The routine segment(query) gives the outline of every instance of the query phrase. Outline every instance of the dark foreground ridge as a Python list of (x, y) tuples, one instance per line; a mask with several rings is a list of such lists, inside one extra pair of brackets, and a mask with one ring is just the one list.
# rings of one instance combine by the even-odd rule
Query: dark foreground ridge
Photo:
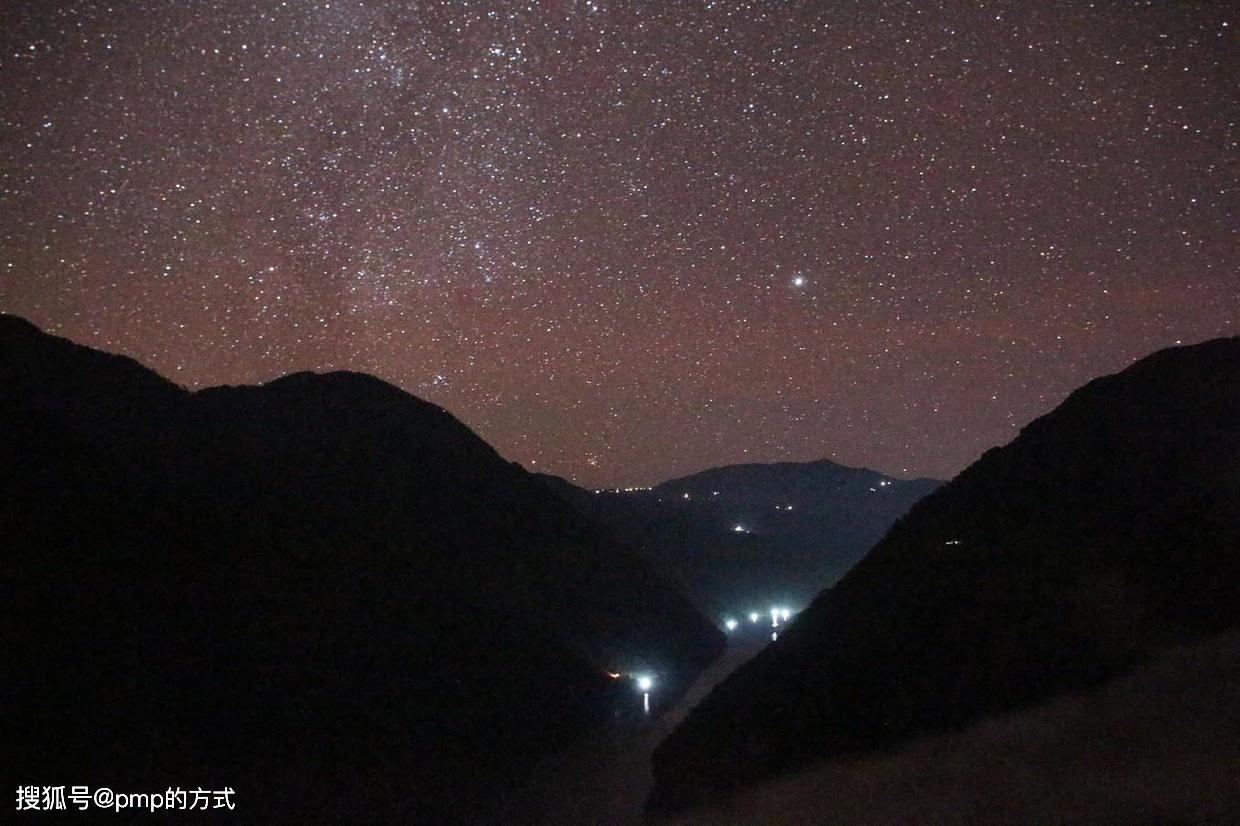
[(703, 610), (716, 617), (739, 616), (751, 610), (767, 611), (771, 605), (805, 606), (819, 590), (834, 583), (878, 541), (892, 524), (915, 503), (943, 483), (932, 479), (898, 479), (869, 469), (849, 467), (827, 460), (796, 463), (744, 464), (711, 469), (665, 482), (649, 490), (583, 490), (555, 477), (542, 477), (581, 511), (639, 546), (656, 569), (680, 583)]
[(821, 758), (876, 751), (924, 733), (949, 730), (989, 713), (1020, 706), (1117, 675), (1164, 646), (1238, 625), (1240, 612), (1240, 337), (1157, 352), (1118, 374), (1095, 380), (1071, 395), (1058, 409), (1028, 425), (1011, 444), (988, 452), (953, 481), (919, 503), (837, 586), (821, 594), (775, 643), (717, 688), (655, 752), (653, 809), (683, 808), (732, 787)]
[(0, 316), (0, 536), (4, 562), (7, 749), (22, 758), (23, 783), (105, 785), (119, 791), (234, 787), (239, 819), (252, 822), (451, 822), (480, 816), (498, 788), (546, 751), (611, 715), (617, 685), (604, 671), (646, 668), (687, 680), (722, 650), (723, 636), (643, 562), (441, 409), (372, 377), (349, 373), (292, 375), (259, 387), (228, 387), (189, 393), (132, 361), (57, 339), (14, 317)]

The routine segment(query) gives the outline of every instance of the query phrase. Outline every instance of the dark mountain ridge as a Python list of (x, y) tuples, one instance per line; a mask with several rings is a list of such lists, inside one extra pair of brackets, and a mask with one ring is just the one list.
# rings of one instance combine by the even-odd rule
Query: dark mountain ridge
[(133, 362), (44, 334), (20, 319), (0, 315), (0, 532), (4, 554), (6, 651), (11, 651), (10, 745), (28, 756), (30, 777), (76, 777), (120, 789), (214, 782), (237, 787), (243, 819), (379, 821), (416, 815), (421, 821), (450, 822), (482, 815), (494, 788), (538, 755), (610, 716), (622, 686), (602, 673), (648, 667), (687, 679), (722, 649), (721, 635), (644, 562), (439, 408), (362, 373), (294, 374), (257, 387), (222, 387), (190, 393)]
[(826, 459), (816, 461), (734, 465), (710, 469), (660, 484), (646, 491), (584, 490), (556, 477), (542, 477), (584, 513), (634, 541), (656, 568), (682, 585), (706, 613), (719, 617), (781, 605), (799, 607), (808, 603), (812, 596), (841, 577), (912, 504), (942, 483), (928, 479), (901, 480), (869, 469), (848, 467)]
[(1240, 337), (1157, 352), (1118, 374), (1091, 381), (1052, 412), (1028, 425), (1012, 443), (989, 451), (952, 481), (917, 504), (839, 584), (819, 596), (771, 646), (715, 690), (660, 747), (655, 756), (655, 808), (685, 807), (715, 792), (814, 760), (881, 749), (924, 733), (950, 729), (982, 716), (1096, 684), (1128, 669), (1161, 646), (1240, 625)]

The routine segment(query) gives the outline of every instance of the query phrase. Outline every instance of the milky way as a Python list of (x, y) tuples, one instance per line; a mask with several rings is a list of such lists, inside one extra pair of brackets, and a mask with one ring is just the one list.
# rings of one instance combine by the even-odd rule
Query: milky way
[(259, 381), (298, 369), (370, 371), (451, 410), (513, 460), (591, 484), (638, 484), (722, 463), (827, 457), (901, 474), (951, 475), (1087, 380), (1161, 347), (1240, 332), (1240, 258), (1237, 254), (1239, 17), (1227, 3), (948, 2), (527, 2), (45, 2), (7, 2), (0, 11), (0, 307), (83, 343), (129, 354), (188, 387)]

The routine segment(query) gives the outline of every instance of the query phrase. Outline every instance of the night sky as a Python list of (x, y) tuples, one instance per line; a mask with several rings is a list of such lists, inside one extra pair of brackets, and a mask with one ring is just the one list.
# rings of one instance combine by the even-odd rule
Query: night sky
[(511, 459), (588, 484), (639, 484), (729, 462), (830, 458), (902, 475), (950, 476), (1086, 381), (1161, 347), (1240, 333), (1238, 11), (1231, 3), (1011, 2), (358, 2), (351, 0), (32, 2), (0, 2), (0, 308), (85, 344), (130, 354), (187, 387), (261, 381), (299, 369), (368, 371), (448, 408)]

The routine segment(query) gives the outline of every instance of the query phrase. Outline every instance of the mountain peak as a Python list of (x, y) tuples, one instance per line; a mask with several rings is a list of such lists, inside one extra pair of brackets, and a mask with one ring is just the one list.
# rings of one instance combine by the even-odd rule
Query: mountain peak
[(333, 398), (357, 403), (366, 402), (384, 402), (417, 406), (447, 416), (452, 415), (441, 407), (412, 394), (389, 382), (372, 375), (355, 371), (338, 370), (326, 372), (302, 371), (283, 376), (260, 385), (262, 390), (286, 394)]
[[(92, 777), (120, 766), (137, 777), (151, 765), (209, 772), (255, 791), (248, 807), (258, 821), (314, 819), (342, 801), (318, 782), (321, 765), (340, 766), (350, 788), (398, 787), (430, 822), (463, 821), (479, 787), (513, 780), (536, 757), (612, 715), (631, 695), (604, 673), (656, 666), (663, 673), (660, 696), (668, 698), (721, 649), (725, 639), (667, 580), (443, 410), (372, 376), (350, 372), (292, 374), (265, 384), (184, 392), (135, 362), (43, 334), (19, 319), (4, 318), (0, 328), (0, 520), (15, 637), (26, 641), (10, 656), (9, 694), (21, 729), (8, 738), (40, 765)], [(49, 669), (49, 652), (73, 651), (73, 669)], [(350, 819), (383, 822), (397, 809), (358, 811)], [(72, 722), (86, 715), (104, 727), (86, 730)], [(463, 752), (479, 758), (452, 765)]]

